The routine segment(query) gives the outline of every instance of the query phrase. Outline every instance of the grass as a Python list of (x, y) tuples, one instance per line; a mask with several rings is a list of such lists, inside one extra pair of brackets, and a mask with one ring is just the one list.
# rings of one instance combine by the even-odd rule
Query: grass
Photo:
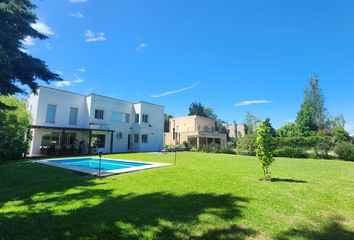
[[(279, 158), (271, 168), (274, 179), (270, 182), (258, 181), (263, 176), (257, 159), (253, 157), (199, 153), (178, 153), (177, 165), (113, 176), (100, 179), (57, 168), (21, 161), (0, 165), (0, 239), (246, 239), (354, 239), (354, 163), (334, 160), (289, 159)], [(142, 153), (140, 154), (120, 154), (106, 156), (114, 158), (173, 163), (173, 154), (160, 154)]]

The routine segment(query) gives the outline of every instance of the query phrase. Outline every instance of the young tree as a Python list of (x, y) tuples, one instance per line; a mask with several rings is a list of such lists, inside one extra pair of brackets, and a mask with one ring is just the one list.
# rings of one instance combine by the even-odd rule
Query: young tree
[(256, 155), (260, 161), (263, 171), (265, 180), (270, 180), (270, 173), (269, 168), (271, 164), (272, 164), (274, 160), (273, 155), (274, 148), (273, 139), (271, 133), (271, 125), (268, 118), (267, 120), (261, 121), (260, 125), (257, 128), (257, 135), (256, 142), (257, 144)]
[[(44, 61), (33, 57), (23, 51), (24, 47), (23, 48), (22, 40), (27, 37), (42, 39), (46, 39), (47, 37), (30, 26), (35, 23), (38, 17), (31, 11), (36, 7), (28, 0), (9, 0), (9, 1), (0, 1), (0, 87), (0, 95), (8, 96), (20, 93), (25, 93), (24, 89), (20, 87), (17, 83), (28, 87), (34, 92), (37, 88), (36, 79), (40, 79), (48, 83), (54, 80), (61, 80), (61, 78), (56, 74), (50, 71)], [(0, 102), (0, 109), (6, 107), (6, 103)]]
[(247, 112), (245, 119), (246, 130), (246, 134), (251, 134), (255, 133), (255, 129), (260, 120), (259, 120), (257, 116), (254, 115), (249, 112)]
[(204, 110), (204, 106), (199, 102), (195, 102), (191, 103), (191, 104), (189, 108), (189, 114), (187, 115), (195, 115), (205, 117), (207, 117)]
[(14, 110), (0, 109), (0, 161), (11, 160), (16, 159), (20, 159), (27, 150), (28, 148), (28, 136), (26, 136), (27, 130), (30, 123), (30, 116), (26, 109), (26, 104), (24, 100), (20, 100), (13, 97), (8, 97), (0, 96), (0, 101), (9, 106), (14, 107)]

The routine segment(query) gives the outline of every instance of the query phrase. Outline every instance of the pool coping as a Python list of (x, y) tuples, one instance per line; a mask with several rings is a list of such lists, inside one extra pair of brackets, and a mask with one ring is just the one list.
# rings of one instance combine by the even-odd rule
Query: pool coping
[[(143, 170), (162, 167), (167, 166), (171, 166), (172, 164), (165, 163), (151, 162), (147, 162), (136, 160), (115, 159), (109, 158), (102, 158), (102, 160), (122, 161), (127, 162), (138, 163), (149, 164), (144, 166), (132, 167), (123, 169), (111, 170), (101, 170), (101, 172), (100, 176), (103, 177), (109, 176), (117, 174), (126, 173)], [(82, 167), (66, 165), (52, 162), (50, 161), (54, 160), (58, 161), (59, 160), (78, 159), (93, 158), (99, 160), (99, 158), (86, 156), (87, 157), (80, 157), (56, 158), (37, 160), (33, 160), (32, 162), (50, 166), (66, 169), (78, 172), (84, 173), (96, 176), (99, 176), (99, 172), (98, 169), (94, 169)]]

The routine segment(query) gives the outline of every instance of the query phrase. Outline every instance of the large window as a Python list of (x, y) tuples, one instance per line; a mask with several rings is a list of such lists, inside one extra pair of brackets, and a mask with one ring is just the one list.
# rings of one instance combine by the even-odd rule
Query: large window
[(148, 141), (148, 135), (146, 134), (142, 134), (142, 143), (147, 143)]
[(102, 119), (103, 121), (104, 117), (104, 110), (99, 109), (95, 109), (95, 119)]
[(106, 136), (103, 134), (93, 134), (91, 138), (91, 147), (98, 148), (105, 148), (105, 140)]
[(48, 133), (43, 135), (42, 138), (41, 144), (42, 146), (59, 145), (59, 141), (60, 133), (58, 132), (51, 132), (53, 133)]
[(139, 123), (139, 114), (135, 114), (135, 123)]
[(139, 143), (139, 134), (134, 134), (134, 143)]
[(148, 123), (148, 116), (149, 118), (148, 114), (142, 114), (142, 122), (147, 123)]
[(114, 122), (124, 122), (128, 123), (129, 122), (130, 114), (118, 112), (114, 112), (113, 110), (112, 115), (112, 119), (110, 119)]
[(47, 123), (55, 123), (56, 107), (56, 105), (50, 104), (48, 104), (47, 107), (46, 122)]
[(69, 125), (77, 125), (78, 109), (79, 108), (75, 108), (71, 107), (70, 109), (69, 120)]

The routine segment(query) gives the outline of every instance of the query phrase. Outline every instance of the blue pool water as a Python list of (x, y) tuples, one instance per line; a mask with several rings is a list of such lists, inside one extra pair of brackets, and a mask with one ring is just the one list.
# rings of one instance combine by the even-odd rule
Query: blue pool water
[[(74, 159), (56, 160), (51, 160), (48, 162), (64, 165), (81, 167), (93, 169), (98, 169), (99, 167), (99, 159), (97, 158), (82, 158), (78, 159)], [(115, 170), (127, 168), (137, 167), (142, 166), (150, 165), (152, 164), (131, 162), (119, 160), (112, 160), (102, 159), (101, 162), (101, 170)]]

